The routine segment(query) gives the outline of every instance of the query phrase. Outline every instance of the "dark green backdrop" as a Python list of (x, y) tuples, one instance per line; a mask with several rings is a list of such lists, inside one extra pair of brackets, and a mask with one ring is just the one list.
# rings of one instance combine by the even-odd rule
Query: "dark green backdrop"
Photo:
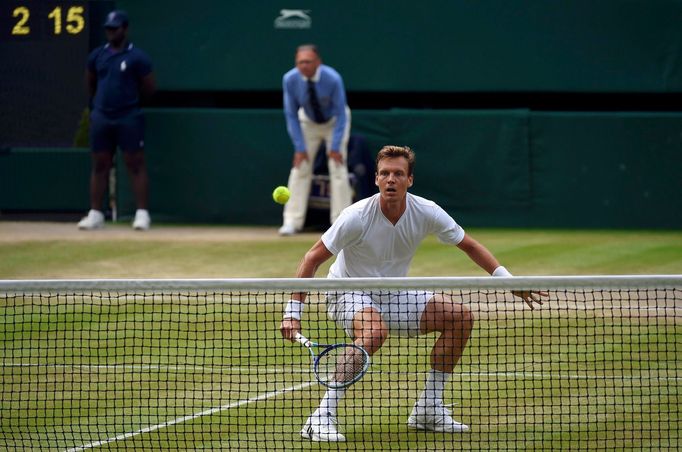
[[(415, 149), (417, 156), (414, 193), (434, 199), (465, 225), (484, 226), (670, 228), (682, 228), (682, 114), (630, 113), (626, 114), (536, 113), (523, 110), (493, 111), (438, 111), (393, 110), (389, 111), (356, 111), (353, 116), (353, 131), (367, 138), (373, 156), (382, 144), (407, 144)], [(156, 110), (148, 111), (148, 158), (152, 183), (152, 205), (156, 218), (177, 221), (274, 224), (280, 221), (281, 208), (271, 201), (270, 194), (274, 186), (286, 183), (292, 154), (280, 110), (240, 111), (192, 110)], [(127, 190), (122, 193), (124, 211), (132, 212), (131, 196)]]
[[(431, 112), (397, 110), (376, 112), (360, 111), (354, 113), (353, 130), (366, 137), (373, 154), (383, 143), (408, 144), (414, 148), (418, 157), (413, 192), (435, 200), (466, 226), (490, 226), (633, 228), (682, 228), (682, 114), (630, 113), (626, 114), (536, 113), (522, 110), (502, 111), (453, 111)], [(155, 220), (236, 224), (278, 224), (282, 209), (271, 201), (270, 194), (275, 185), (285, 184), (292, 154), (280, 110), (156, 110), (148, 110), (147, 157), (151, 181), (151, 207)], [(17, 149), (0, 154), (0, 210), (87, 210), (89, 154), (86, 150)], [(122, 216), (131, 216), (134, 208), (124, 168), (119, 166), (119, 206)]]
[[(422, 2), (402, 0), (285, 2), (278, 0), (248, 2), (205, 0), (199, 2), (119, 0), (116, 4), (130, 13), (132, 39), (151, 55), (162, 91), (279, 91), (282, 74), (292, 66), (294, 47), (303, 42), (318, 42), (326, 61), (342, 71), (348, 90), (386, 92), (503, 92), (545, 91), (563, 93), (681, 93), (682, 0), (465, 1), (433, 0)], [(464, 225), (544, 227), (682, 227), (682, 113), (542, 112), (527, 110), (359, 110), (353, 106), (353, 133), (366, 137), (373, 155), (383, 144), (406, 144), (416, 149), (418, 160), (414, 193), (435, 199)], [(151, 180), (151, 209), (155, 221), (278, 224), (282, 210), (269, 199), (272, 187), (286, 183), (292, 152), (281, 109), (158, 109), (147, 109), (147, 156)], [(89, 154), (82, 149), (0, 149), (0, 211), (87, 211)], [(119, 171), (120, 213), (130, 216), (133, 207), (124, 169)], [(277, 22), (291, 6), (305, 11)]]
[[(164, 0), (162, 8), (156, 1), (118, 0), (117, 5), (129, 11), (131, 18), (131, 33), (137, 43), (151, 54), (156, 64), (161, 90), (280, 90), (282, 74), (293, 65), (293, 52), (298, 43), (315, 42), (320, 46), (325, 61), (342, 71), (348, 89), (356, 91), (490, 91), (669, 92), (682, 90), (681, 40), (682, 2), (675, 0), (431, 0), (418, 2), (413, 0), (360, 0), (328, 1), (300, 0), (293, 3), (287, 0), (230, 1), (222, 0)], [(309, 18), (310, 28), (276, 28), (275, 23), (282, 9), (302, 9)]]

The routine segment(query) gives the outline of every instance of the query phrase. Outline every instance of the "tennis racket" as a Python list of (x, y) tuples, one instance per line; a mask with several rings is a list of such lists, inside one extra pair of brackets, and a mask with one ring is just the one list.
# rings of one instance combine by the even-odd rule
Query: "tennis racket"
[[(368, 369), (370, 364), (370, 358), (368, 352), (361, 347), (353, 344), (341, 343), (331, 345), (321, 344), (311, 341), (299, 333), (295, 334), (295, 340), (307, 348), (311, 354), (313, 361), (313, 371), (318, 381), (324, 386), (335, 389), (348, 387), (362, 378)], [(315, 354), (315, 349), (323, 349), (319, 354)]]

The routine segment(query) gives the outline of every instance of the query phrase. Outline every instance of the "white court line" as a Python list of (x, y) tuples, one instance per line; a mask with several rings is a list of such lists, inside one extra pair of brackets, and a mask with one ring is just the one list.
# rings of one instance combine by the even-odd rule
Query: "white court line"
[[(89, 370), (138, 371), (156, 370), (163, 371), (172, 371), (228, 373), (235, 372), (266, 374), (308, 374), (312, 372), (310, 368), (291, 367), (287, 368), (242, 367), (230, 366), (219, 367), (213, 366), (178, 365), (98, 365), (76, 364), (4, 363), (0, 363), (0, 367), (32, 367), (82, 369)], [(470, 371), (468, 372), (455, 372), (452, 378), (463, 377), (496, 377), (577, 380), (611, 380), (682, 381), (682, 376), (623, 375), (581, 374), (523, 371)], [(403, 375), (425, 375), (427, 371), (395, 371), (369, 370), (366, 374)]]
[[(252, 398), (242, 400), (194, 414), (182, 417), (156, 425), (147, 427), (113, 437), (68, 449), (64, 452), (76, 452), (100, 446), (164, 428), (170, 426), (222, 411), (309, 387), (317, 382), (313, 381), (275, 391), (268, 392)], [(526, 371), (490, 372), (477, 371), (456, 373), (452, 377), (502, 377), (525, 378), (559, 379), (600, 380), (644, 380), (681, 381), (682, 377), (623, 376), (611, 375), (562, 374)], [(100, 370), (204, 370), (208, 370), (221, 372), (228, 371), (253, 371), (254, 367), (215, 367), (163, 365), (80, 365), (0, 362), (0, 367), (34, 367), (57, 368), (72, 368)], [(293, 372), (298, 373), (309, 373), (310, 369), (306, 371), (288, 368), (267, 368), (263, 369), (256, 367), (256, 372), (273, 373)], [(377, 374), (424, 374), (427, 372), (417, 372), (383, 371), (368, 371)]]
[(190, 365), (141, 364), (104, 364), (100, 365), (90, 364), (52, 364), (30, 363), (20, 363), (2, 362), (0, 367), (40, 367), (58, 369), (110, 370), (115, 371), (149, 371), (153, 370), (164, 371), (179, 371), (190, 372), (195, 371), (205, 373), (251, 372), (264, 373), (310, 373), (311, 369), (306, 370), (302, 368), (267, 368), (263, 366), (242, 367), (236, 366), (212, 366)]
[(274, 397), (289, 392), (295, 391), (309, 387), (317, 382), (312, 381), (283, 389), (269, 392), (268, 392), (252, 398), (242, 400), (211, 409), (198, 413), (182, 417), (159, 424), (147, 427), (131, 432), (126, 433), (113, 437), (68, 449), (64, 452), (74, 452), (101, 446), (110, 443), (130, 438), (144, 433), (148, 433), (157, 430), (170, 426), (192, 420), (200, 417), (214, 414), (218, 412)]
[(502, 377), (525, 378), (552, 379), (561, 379), (565, 380), (569, 379), (578, 380), (640, 380), (681, 381), (682, 377), (672, 376), (668, 377), (636, 375), (631, 376), (619, 375), (599, 375), (577, 374), (560, 374), (541, 372), (463, 372), (453, 374), (453, 379), (458, 376), (481, 377)]

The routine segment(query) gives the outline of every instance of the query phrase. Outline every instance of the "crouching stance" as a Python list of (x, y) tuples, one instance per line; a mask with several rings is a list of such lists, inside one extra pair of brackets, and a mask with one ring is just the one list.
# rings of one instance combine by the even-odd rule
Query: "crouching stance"
[[(328, 278), (367, 277), (407, 277), (410, 263), (420, 242), (429, 234), (435, 234), (442, 242), (458, 247), (483, 269), (493, 276), (512, 276), (486, 248), (470, 236), (443, 209), (433, 202), (406, 192), (413, 184), (414, 153), (409, 147), (386, 146), (378, 152), (376, 181), (380, 193), (349, 206), (305, 255), (298, 268), (297, 277), (306, 278), (313, 277), (320, 265), (331, 257), (337, 256), (329, 272)], [(444, 389), (464, 351), (474, 324), (474, 318), (468, 307), (444, 295), (420, 291), (370, 292), (352, 291), (327, 295), (328, 315), (341, 326), (357, 345), (361, 346), (371, 355), (378, 351), (390, 333), (410, 337), (437, 332), (439, 336), (431, 351), (430, 360), (431, 367), (423, 391), (414, 405), (407, 422), (410, 428), (449, 433), (466, 432), (470, 427), (453, 419), (443, 402)], [(319, 406), (309, 417), (301, 432), (302, 437), (316, 441), (344, 441), (345, 437), (337, 430), (337, 408), (347, 389), (328, 389)], [(287, 305), (280, 328), (283, 337), (292, 341), (300, 329), (306, 294), (296, 292)], [(540, 303), (541, 292), (514, 292), (532, 308), (534, 302)]]

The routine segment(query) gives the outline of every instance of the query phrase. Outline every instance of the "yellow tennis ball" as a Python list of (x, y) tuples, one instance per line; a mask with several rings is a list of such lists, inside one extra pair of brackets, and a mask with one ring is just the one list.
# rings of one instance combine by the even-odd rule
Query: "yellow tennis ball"
[(286, 204), (290, 197), (290, 193), (289, 189), (285, 186), (279, 186), (274, 189), (272, 195), (273, 199), (276, 203), (281, 204)]

